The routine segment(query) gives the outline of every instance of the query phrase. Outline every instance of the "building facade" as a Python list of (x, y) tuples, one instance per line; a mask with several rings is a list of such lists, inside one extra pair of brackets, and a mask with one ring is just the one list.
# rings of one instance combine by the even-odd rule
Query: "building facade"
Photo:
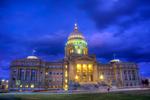
[(96, 59), (96, 57), (97, 56), (88, 54), (88, 45), (84, 37), (81, 32), (79, 32), (77, 24), (76, 23), (73, 31), (68, 38), (68, 40), (65, 46), (65, 56), (62, 60), (55, 62), (45, 61), (35, 56), (27, 56), (29, 57), (23, 59), (19, 59), (12, 61), (10, 68), (10, 75), (9, 86), (10, 90), (16, 90), (20, 89), (25, 90), (43, 90), (58, 89), (62, 89), (66, 90), (71, 89), (90, 89), (92, 88), (97, 89), (102, 86), (113, 86), (119, 88), (132, 87), (136, 87), (140, 86), (140, 82), (139, 71), (137, 64), (133, 63), (123, 62), (117, 59), (112, 60), (106, 64), (99, 63)]

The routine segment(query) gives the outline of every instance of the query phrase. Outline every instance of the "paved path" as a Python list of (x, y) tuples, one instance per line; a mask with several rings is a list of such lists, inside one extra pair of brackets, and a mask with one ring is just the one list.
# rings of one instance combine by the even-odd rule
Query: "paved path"
[[(78, 90), (74, 91), (59, 91), (55, 92), (57, 91), (53, 92), (55, 91), (40, 92), (16, 92), (2, 93), (0, 95), (1, 95), (13, 94), (11, 95), (17, 94), (22, 95), (29, 94), (27, 95), (32, 94), (43, 94), (47, 95), (52, 94), (78, 94), (93, 93), (107, 93), (107, 89), (100, 89), (102, 90), (92, 91), (80, 91), (82, 90), (78, 91), (80, 90), (76, 91)], [(128, 88), (126, 89), (110, 89), (110, 92), (118, 92), (125, 91), (129, 91), (140, 90), (138, 91), (143, 90), (150, 90), (150, 88)]]

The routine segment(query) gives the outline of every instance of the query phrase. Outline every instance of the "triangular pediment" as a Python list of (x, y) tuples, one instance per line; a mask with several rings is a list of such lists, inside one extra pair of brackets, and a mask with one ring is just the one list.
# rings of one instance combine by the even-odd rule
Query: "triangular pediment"
[(94, 58), (87, 56), (80, 56), (82, 57), (78, 57), (73, 60), (77, 61), (75, 60), (81, 60), (79, 61), (83, 60), (86, 61), (84, 60), (89, 61), (95, 61), (95, 58)]

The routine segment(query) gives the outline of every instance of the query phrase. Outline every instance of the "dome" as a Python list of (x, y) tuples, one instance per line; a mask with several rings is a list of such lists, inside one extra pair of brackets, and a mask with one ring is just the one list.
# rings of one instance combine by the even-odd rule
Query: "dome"
[(118, 59), (114, 59), (110, 61), (111, 63), (116, 62), (120, 62), (120, 60)]
[(65, 55), (69, 55), (72, 54), (70, 55), (74, 54), (83, 55), (84, 53), (84, 55), (88, 54), (88, 50), (87, 43), (84, 37), (81, 32), (78, 31), (78, 27), (77, 24), (75, 24), (73, 32), (72, 31), (68, 38), (68, 40), (66, 44), (65, 51), (66, 49), (65, 53), (66, 51)]
[(87, 42), (86, 42), (84, 37), (81, 32), (78, 31), (78, 27), (76, 23), (74, 29), (74, 30), (70, 35), (68, 38), (68, 41), (66, 45), (71, 44), (80, 44), (87, 45)]
[(81, 32), (78, 31), (78, 27), (76, 23), (74, 29), (74, 30), (70, 35), (68, 38), (68, 40), (73, 39), (84, 39), (84, 37)]
[(27, 59), (38, 59), (38, 57), (34, 56), (28, 56)]

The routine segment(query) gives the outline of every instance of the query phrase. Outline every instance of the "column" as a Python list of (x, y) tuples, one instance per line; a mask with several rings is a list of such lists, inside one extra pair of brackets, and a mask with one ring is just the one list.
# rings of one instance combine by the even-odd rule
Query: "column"
[(29, 77), (30, 77), (29, 79), (31, 82), (31, 71), (33, 70), (29, 69), (30, 72)]
[(129, 70), (127, 70), (127, 82), (129, 79)]
[(24, 68), (24, 80), (26, 80), (26, 68)]
[(19, 79), (20, 79), (20, 70), (21, 69), (17, 68), (16, 73), (16, 77), (15, 81)]

